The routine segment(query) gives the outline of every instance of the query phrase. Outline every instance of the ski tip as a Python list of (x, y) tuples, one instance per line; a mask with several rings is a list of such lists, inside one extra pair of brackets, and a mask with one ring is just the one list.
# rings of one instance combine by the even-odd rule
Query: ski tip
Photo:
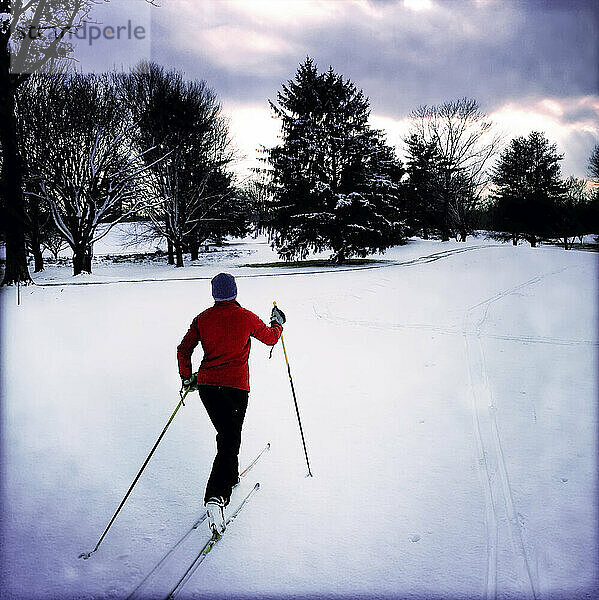
[(254, 490), (258, 490), (260, 488), (260, 484), (261, 483), (257, 482), (254, 487)]
[(271, 443), (269, 441), (266, 446), (266, 448), (268, 451), (271, 447)]
[(92, 556), (93, 552), (93, 551), (91, 552), (85, 552), (80, 554), (78, 558), (85, 560), (89, 559)]

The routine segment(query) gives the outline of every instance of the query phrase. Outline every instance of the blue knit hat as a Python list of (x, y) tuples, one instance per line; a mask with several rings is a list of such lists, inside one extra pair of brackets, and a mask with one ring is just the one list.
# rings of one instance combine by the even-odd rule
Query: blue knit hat
[(220, 273), (212, 279), (211, 283), (212, 287), (212, 294), (215, 301), (227, 301), (235, 299), (237, 295), (237, 288), (235, 279), (232, 275), (225, 273)]

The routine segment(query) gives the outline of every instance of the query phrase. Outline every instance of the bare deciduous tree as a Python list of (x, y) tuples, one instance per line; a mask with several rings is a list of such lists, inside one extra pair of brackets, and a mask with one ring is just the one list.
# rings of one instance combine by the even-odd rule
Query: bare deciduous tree
[(440, 226), (442, 239), (446, 241), (452, 233), (463, 242), (471, 229), (471, 217), (488, 182), (488, 175), (487, 171), (490, 161), (499, 149), (501, 138), (494, 130), (494, 125), (480, 109), (476, 101), (467, 97), (458, 100), (446, 102), (437, 106), (422, 106), (412, 112), (410, 116), (412, 122), (407, 142), (410, 138), (420, 140), (423, 145), (433, 144), (437, 151), (438, 157), (436, 184), (442, 217)]
[[(577, 236), (582, 246), (584, 234), (593, 233), (593, 220), (589, 218), (592, 210), (591, 201), (591, 195), (587, 189), (587, 181), (570, 176), (564, 182), (563, 193), (556, 198), (558, 222), (556, 224), (556, 228), (561, 234), (562, 241), (566, 250), (571, 247)], [(572, 242), (568, 238), (573, 237)]]
[(47, 74), (34, 73), (24, 81), (19, 88), (16, 99), (17, 133), (20, 155), (23, 160), (23, 182), (25, 197), (24, 225), (28, 249), (34, 256), (35, 273), (43, 270), (43, 251), (46, 238), (56, 232), (49, 206), (35, 192), (40, 192), (38, 172), (40, 165), (47, 164), (49, 148), (42, 135), (51, 135), (54, 128), (52, 120), (55, 116), (47, 107), (48, 99), (53, 96), (52, 88), (60, 82), (60, 77), (55, 74)]
[(42, 244), (44, 249), (46, 249), (52, 253), (54, 260), (58, 260), (58, 256), (60, 252), (64, 250), (69, 246), (63, 237), (55, 227), (49, 232), (47, 233)]
[(261, 170), (255, 169), (252, 177), (248, 178), (240, 184), (238, 192), (245, 200), (250, 216), (255, 228), (254, 233), (255, 237), (267, 231), (269, 216), (269, 203), (271, 199), (266, 176)]
[[(0, 181), (0, 193), (3, 227), (6, 240), (6, 266), (1, 285), (10, 285), (17, 282), (26, 283), (31, 281), (27, 266), (26, 243), (26, 232), (27, 224), (23, 191), (23, 166), (17, 143), (17, 127), (15, 109), (16, 92), (31, 74), (49, 69), (54, 69), (57, 63), (63, 63), (72, 59), (73, 46), (65, 37), (67, 33), (72, 33), (90, 20), (90, 13), (98, 0), (0, 0), (0, 147), (3, 159)], [(154, 0), (145, 0), (150, 4), (154, 4)]]
[[(157, 155), (153, 163), (144, 162), (143, 157), (155, 148), (132, 152), (130, 135), (137, 125), (132, 119), (130, 111), (121, 101), (115, 85), (115, 75), (48, 75), (52, 84), (45, 86), (42, 81), (35, 93), (40, 94), (37, 107), (48, 112), (36, 124), (38, 139), (27, 159), (38, 188), (27, 193), (47, 202), (58, 230), (72, 249), (74, 276), (84, 271), (90, 272), (94, 243), (106, 235), (114, 225), (152, 202), (149, 188), (144, 181), (144, 174), (156, 163), (163, 159), (165, 155)], [(39, 150), (39, 144), (43, 144), (43, 150)]]
[[(5, 0), (0, 3), (0, 143), (3, 156), (0, 191), (4, 229), (6, 240), (6, 268), (1, 285), (8, 285), (19, 282), (26, 283), (31, 282), (27, 266), (25, 233), (26, 229), (25, 206), (23, 195), (23, 166), (17, 143), (17, 127), (15, 109), (15, 97), (18, 89), (30, 74), (68, 55), (72, 48), (64, 39), (65, 35), (85, 19), (93, 4), (91, 0), (66, 0), (59, 2), (52, 0)], [(51, 36), (41, 34), (49, 27), (57, 33)]]
[(129, 75), (123, 76), (122, 88), (128, 103), (140, 125), (136, 133), (135, 142), (137, 146), (151, 145), (169, 153), (165, 161), (154, 161), (155, 150), (143, 156), (147, 164), (152, 163), (148, 180), (154, 194), (161, 201), (145, 212), (149, 220), (142, 229), (148, 238), (163, 237), (168, 241), (170, 259), (179, 267), (183, 267), (183, 252), (187, 245), (196, 258), (199, 244), (227, 222), (235, 223), (235, 196), (229, 166), (234, 156), (227, 120), (221, 115), (221, 108), (213, 91), (202, 81), (186, 81), (178, 71), (165, 69), (153, 63), (143, 63)]

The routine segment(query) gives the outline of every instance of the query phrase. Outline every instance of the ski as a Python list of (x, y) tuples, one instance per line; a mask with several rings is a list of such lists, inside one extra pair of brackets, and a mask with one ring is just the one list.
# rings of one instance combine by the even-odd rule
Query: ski
[[(213, 548), (223, 536), (215, 533), (210, 538), (204, 545), (183, 575), (168, 595), (165, 600), (172, 600), (189, 580), (203, 561)], [(255, 492), (260, 488), (260, 484), (256, 483), (252, 489), (233, 513), (229, 517), (226, 522), (227, 527), (236, 518), (242, 509), (247, 503)]]
[[(257, 463), (260, 459), (270, 448), (270, 443), (269, 441), (262, 450), (254, 459), (239, 475), (240, 481), (245, 478), (247, 475)], [(197, 529), (199, 525), (205, 521), (208, 513), (204, 512), (197, 521), (193, 524), (192, 529)], [(232, 488), (234, 489), (239, 486), (239, 482)]]
[(240, 473), (239, 477), (242, 479), (246, 476), (259, 460), (263, 455), (264, 453), (270, 449), (270, 442), (268, 442), (261, 452), (257, 455), (255, 459)]
[[(205, 511), (184, 534), (181, 538), (153, 568), (131, 593), (126, 600), (133, 600), (138, 591), (146, 582), (166, 561), (171, 554), (188, 538), (191, 533), (195, 530), (206, 520), (207, 516)], [(269, 442), (252, 461), (245, 468), (239, 475), (240, 480), (244, 479), (262, 457), (270, 448), (271, 444)], [(239, 485), (239, 482), (234, 488)]]

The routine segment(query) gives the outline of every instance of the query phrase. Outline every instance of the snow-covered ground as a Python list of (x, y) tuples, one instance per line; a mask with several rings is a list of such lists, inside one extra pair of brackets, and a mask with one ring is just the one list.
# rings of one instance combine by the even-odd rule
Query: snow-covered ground
[[(50, 253), (45, 252), (46, 268), (41, 273), (31, 273), (36, 284), (58, 285), (64, 283), (82, 285), (93, 283), (114, 283), (136, 281), (195, 279), (208, 279), (225, 267), (229, 268), (236, 267), (236, 274), (248, 277), (282, 273), (279, 267), (261, 267), (258, 272), (254, 267), (246, 266), (281, 262), (276, 253), (270, 246), (266, 236), (262, 235), (255, 238), (233, 239), (226, 241), (222, 247), (210, 245), (207, 250), (200, 252), (198, 261), (191, 261), (189, 255), (185, 255), (185, 268), (181, 269), (167, 264), (166, 245), (147, 243), (131, 245), (135, 224), (125, 223), (116, 226), (103, 238), (94, 245), (93, 273), (72, 277), (72, 251), (66, 247), (59, 255), (59, 263), (53, 260)], [(409, 245), (390, 249), (384, 254), (374, 254), (368, 258), (374, 261), (410, 261), (434, 252), (447, 252), (497, 243), (481, 238), (470, 238), (466, 244), (451, 241), (440, 245), (435, 242), (413, 239)], [(330, 267), (294, 267), (294, 273), (332, 270)], [(330, 252), (310, 254), (309, 259), (328, 259)]]
[[(96, 554), (86, 562), (77, 556), (92, 549), (177, 403), (179, 382), (174, 351), (194, 315), (211, 304), (209, 278), (223, 269), (239, 276), (239, 302), (267, 319), (274, 299), (288, 315), (285, 337), (314, 476), (308, 479), (281, 345), (268, 360), (269, 348), (253, 342), (250, 404), (244, 428), (241, 463), (247, 462), (270, 440), (272, 448), (234, 494), (232, 508), (258, 480), (263, 485), (181, 592), (180, 598), (247, 597), (548, 598), (594, 598), (597, 584), (596, 462), (597, 450), (597, 254), (555, 248), (502, 245), (475, 239), (465, 244), (416, 241), (388, 251), (379, 266), (352, 270), (251, 268), (240, 265), (276, 259), (264, 239), (239, 241), (183, 270), (165, 265), (101, 263), (75, 282), (138, 281), (111, 285), (61, 285), (24, 287), (19, 307), (14, 289), (2, 291), (2, 423), (4, 498), (2, 520), (2, 598), (127, 598), (163, 598), (208, 537), (206, 524), (191, 533), (155, 572), (151, 572), (196, 520), (215, 446), (213, 429), (197, 397), (180, 410), (138, 484)], [(71, 283), (70, 266), (54, 267), (36, 278), (37, 283)]]

